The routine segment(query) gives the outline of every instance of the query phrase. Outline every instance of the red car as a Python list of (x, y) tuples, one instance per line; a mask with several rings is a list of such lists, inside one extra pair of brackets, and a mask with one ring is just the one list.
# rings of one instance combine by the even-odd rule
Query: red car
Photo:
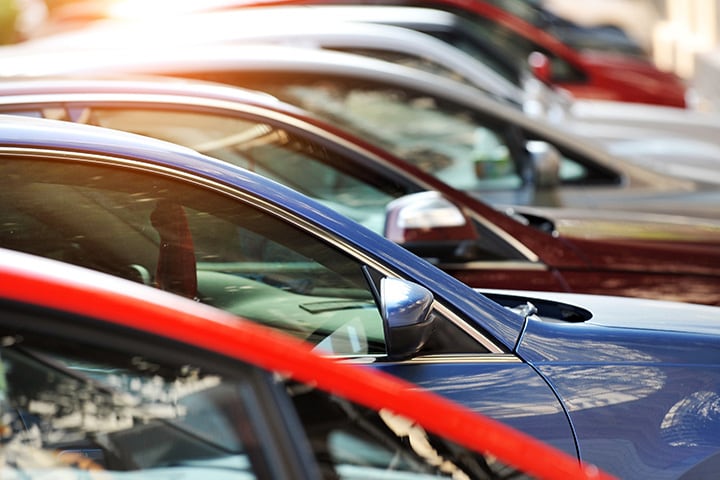
[[(481, 0), (319, 0), (240, 0), (233, 4), (246, 6), (284, 4), (343, 4), (406, 5), (430, 7), (454, 12), (472, 21), (474, 34), (479, 35), (499, 49), (522, 70), (529, 69), (541, 80), (553, 86), (567, 91), (577, 98), (643, 103), (685, 108), (686, 104), (686, 86), (683, 80), (673, 73), (662, 71), (645, 59), (620, 54), (592, 51), (579, 51), (570, 47), (551, 34), (516, 16)], [(465, 39), (446, 39), (462, 49)]]
[(298, 479), (327, 478), (507, 478), (514, 468), (531, 476), (550, 479), (585, 478), (610, 479), (592, 465), (582, 466), (577, 460), (527, 436), (405, 382), (368, 368), (332, 361), (311, 352), (308, 344), (225, 312), (136, 283), (22, 253), (0, 250), (0, 331), (0, 405), (3, 423), (0, 469), (12, 478), (121, 478)]

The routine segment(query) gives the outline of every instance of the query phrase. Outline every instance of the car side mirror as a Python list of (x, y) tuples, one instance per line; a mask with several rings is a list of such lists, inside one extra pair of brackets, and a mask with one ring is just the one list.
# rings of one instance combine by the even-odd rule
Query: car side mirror
[(427, 342), (433, 330), (433, 317), (430, 313), (434, 299), (432, 293), (420, 285), (398, 278), (385, 277), (380, 280), (380, 294), (381, 312), (383, 320), (388, 357), (393, 360), (401, 360), (410, 358), (417, 354)]
[(528, 56), (528, 63), (531, 71), (535, 77), (544, 83), (549, 84), (552, 80), (552, 66), (549, 58), (544, 54), (535, 50)]
[(561, 154), (554, 145), (544, 141), (533, 141), (526, 142), (526, 150), (530, 156), (533, 172), (533, 182), (536, 189), (551, 189), (557, 187), (560, 182), (560, 174)]
[(469, 217), (456, 205), (437, 192), (429, 191), (407, 195), (394, 200), (388, 204), (386, 210), (385, 237), (399, 244), (416, 254), (434, 263), (467, 261), (475, 257), (476, 245), (479, 240), (475, 227)]

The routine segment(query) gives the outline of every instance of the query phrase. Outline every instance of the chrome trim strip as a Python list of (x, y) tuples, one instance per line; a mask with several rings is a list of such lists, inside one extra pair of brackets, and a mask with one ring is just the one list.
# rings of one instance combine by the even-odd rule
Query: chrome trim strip
[(542, 263), (515, 261), (473, 261), (475, 262), (457, 263), (441, 263), (435, 264), (442, 269), (465, 270), (493, 270), (497, 269), (508, 270), (523, 270), (544, 271), (548, 270), (548, 267)]
[(523, 363), (520, 359), (514, 355), (510, 354), (459, 354), (457, 355), (434, 355), (418, 357), (412, 359), (401, 363), (416, 364), (414, 363), (425, 364), (443, 363), (441, 364), (456, 363)]
[(413, 364), (510, 364), (523, 363), (521, 359), (512, 354), (506, 353), (501, 354), (443, 354), (422, 356), (400, 361), (384, 361), (385, 356), (375, 356), (371, 355), (354, 357), (332, 356), (327, 357), (341, 362), (348, 363), (365, 365), (400, 364), (404, 364), (408, 365)]

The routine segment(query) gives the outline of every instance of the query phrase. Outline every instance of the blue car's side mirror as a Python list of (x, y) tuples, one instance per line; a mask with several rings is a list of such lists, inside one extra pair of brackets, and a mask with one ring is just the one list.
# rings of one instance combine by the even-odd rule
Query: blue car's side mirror
[(433, 318), (430, 314), (434, 299), (432, 293), (422, 286), (401, 279), (385, 277), (380, 282), (381, 311), (384, 324), (388, 358), (395, 360), (405, 359), (411, 357), (418, 353), (428, 340), (433, 329)]

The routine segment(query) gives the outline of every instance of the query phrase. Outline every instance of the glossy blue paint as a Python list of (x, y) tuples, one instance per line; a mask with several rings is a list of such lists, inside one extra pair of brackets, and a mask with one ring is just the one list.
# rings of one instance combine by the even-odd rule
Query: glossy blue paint
[[(624, 478), (677, 478), (687, 469), (717, 452), (720, 446), (720, 341), (717, 311), (700, 306), (688, 306), (680, 316), (673, 304), (647, 302), (636, 314), (656, 318), (665, 313), (665, 330), (650, 328), (641, 320), (634, 328), (628, 311), (613, 327), (608, 319), (578, 324), (551, 323), (540, 320), (529, 320), (517, 353), (534, 366), (556, 392), (567, 410), (580, 444), (580, 458), (607, 466), (610, 472)], [(702, 317), (715, 312), (715, 319)], [(682, 325), (685, 319), (689, 320), (687, 328)]]
[(479, 358), (458, 363), (440, 359), (435, 362), (418, 364), (406, 363), (378, 365), (384, 371), (411, 381), (419, 385), (467, 406), (476, 411), (484, 413), (539, 438), (568, 453), (576, 453), (576, 447), (570, 425), (561, 403), (541, 377), (528, 364), (515, 361), (509, 355), (507, 360), (489, 363)]

